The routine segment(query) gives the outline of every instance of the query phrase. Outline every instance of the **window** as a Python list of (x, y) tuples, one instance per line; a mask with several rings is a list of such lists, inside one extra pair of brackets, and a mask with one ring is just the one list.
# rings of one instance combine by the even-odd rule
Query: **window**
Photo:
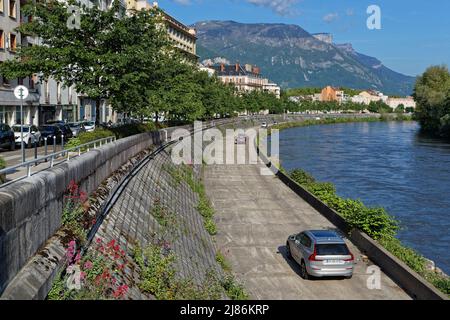
[(4, 49), (5, 45), (4, 36), (4, 31), (2, 30), (0, 30), (0, 49)]
[(16, 51), (16, 35), (14, 34), (10, 34), (10, 51)]
[(9, 16), (13, 18), (16, 18), (16, 0), (9, 0)]

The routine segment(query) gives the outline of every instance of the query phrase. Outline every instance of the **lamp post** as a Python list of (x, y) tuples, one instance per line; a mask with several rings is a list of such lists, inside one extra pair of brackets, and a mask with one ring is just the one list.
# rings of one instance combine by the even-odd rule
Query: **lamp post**
[(25, 150), (24, 146), (23, 125), (23, 100), (27, 98), (29, 94), (29, 93), (28, 89), (24, 86), (23, 85), (19, 85), (14, 89), (14, 93), (15, 97), (21, 101), (20, 108), (20, 114), (21, 124), (20, 122), (21, 130), (21, 146), (22, 162), (25, 162)]

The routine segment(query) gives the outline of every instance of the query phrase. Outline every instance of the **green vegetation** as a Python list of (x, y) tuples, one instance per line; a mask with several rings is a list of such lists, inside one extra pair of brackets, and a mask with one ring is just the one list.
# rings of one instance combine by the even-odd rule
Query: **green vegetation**
[(98, 128), (91, 132), (83, 132), (78, 135), (78, 136), (71, 139), (68, 142), (65, 146), (65, 148), (73, 148), (94, 141), (105, 138), (112, 137), (115, 135), (112, 131)]
[(414, 97), (417, 103), (415, 117), (420, 123), (422, 128), (425, 132), (446, 137), (450, 137), (450, 73), (447, 67), (443, 66), (434, 66), (427, 69), (424, 74), (417, 79), (414, 91)]
[(225, 272), (229, 272), (231, 271), (231, 267), (230, 265), (224, 256), (221, 252), (217, 252), (216, 255), (216, 260)]
[[(0, 170), (6, 168), (7, 165), (5, 160), (1, 157), (0, 158)], [(0, 175), (0, 184), (4, 183), (6, 180), (5, 176), (4, 175)]]
[(362, 231), (377, 241), (390, 252), (408, 265), (412, 269), (421, 275), (429, 281), (437, 288), (449, 296), (450, 279), (433, 272), (426, 270), (426, 259), (414, 250), (405, 246), (395, 237), (399, 228), (399, 222), (394, 218), (388, 214), (384, 208), (377, 207), (373, 208), (365, 206), (360, 200), (344, 199), (336, 195), (336, 189), (332, 183), (317, 182), (314, 177), (302, 170), (297, 169), (290, 172), (289, 176), (297, 183), (313, 194), (328, 206), (333, 209), (347, 221), (351, 227)]
[(213, 208), (206, 194), (203, 184), (195, 177), (194, 172), (192, 167), (187, 165), (182, 164), (182, 165), (176, 167), (172, 166), (165, 166), (165, 170), (170, 174), (177, 187), (183, 180), (187, 183), (193, 192), (197, 193), (199, 197), (199, 201), (197, 207), (197, 209), (202, 216), (204, 221), (205, 228), (210, 235), (217, 235), (217, 228), (214, 222), (213, 218), (215, 213)]
[(154, 244), (142, 250), (138, 245), (134, 246), (133, 259), (139, 267), (139, 275), (140, 279), (138, 286), (142, 292), (148, 293), (154, 295), (157, 300), (216, 300), (221, 298), (223, 290), (231, 300), (239, 300), (248, 298), (241, 285), (237, 283), (234, 278), (230, 275), (220, 278), (213, 270), (208, 270), (204, 279), (199, 285), (190, 279), (180, 279), (176, 277), (176, 271), (174, 265), (176, 258), (174, 254), (160, 245)]

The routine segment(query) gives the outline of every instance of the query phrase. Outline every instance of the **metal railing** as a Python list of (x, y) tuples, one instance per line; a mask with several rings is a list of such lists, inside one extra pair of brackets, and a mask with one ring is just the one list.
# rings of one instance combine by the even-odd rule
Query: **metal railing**
[[(0, 170), (0, 178), (2, 175), (5, 179), (8, 174), (15, 173), (22, 168), (26, 168), (26, 174), (5, 182), (4, 184), (0, 185), (0, 188), (5, 186), (13, 182), (33, 175), (32, 168), (44, 163), (49, 163), (48, 167), (44, 168), (40, 168), (37, 172), (53, 167), (57, 164), (70, 161), (72, 159), (92, 150), (117, 140), (115, 136), (111, 136), (89, 142), (72, 148), (64, 149), (64, 143), (62, 139), (61, 146), (63, 150), (56, 152), (56, 143), (53, 144), (53, 153), (47, 154), (48, 149), (47, 140), (45, 140), (45, 155), (38, 157), (37, 154), (37, 149), (35, 146), (35, 158)], [(55, 136), (53, 138), (54, 142), (56, 142)]]

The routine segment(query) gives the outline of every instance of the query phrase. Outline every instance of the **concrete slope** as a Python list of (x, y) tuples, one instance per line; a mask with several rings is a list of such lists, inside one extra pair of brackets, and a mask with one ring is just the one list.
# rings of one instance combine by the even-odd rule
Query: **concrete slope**
[(308, 229), (323, 229), (334, 228), (333, 225), (274, 176), (264, 176), (260, 174), (263, 165), (217, 165), (205, 167), (205, 183), (206, 189), (216, 211), (216, 221), (218, 225), (217, 245), (231, 263), (233, 270), (246, 287), (253, 299), (285, 299), (289, 300), (304, 299), (410, 299), (410, 297), (382, 272), (381, 279), (381, 290), (368, 290), (367, 285), (367, 268), (371, 263), (362, 261), (361, 253), (356, 247), (347, 241), (350, 249), (354, 254), (357, 262), (354, 277), (350, 280), (345, 279), (303, 280), (299, 275), (299, 266), (294, 262), (286, 258), (285, 242), (289, 235)]

